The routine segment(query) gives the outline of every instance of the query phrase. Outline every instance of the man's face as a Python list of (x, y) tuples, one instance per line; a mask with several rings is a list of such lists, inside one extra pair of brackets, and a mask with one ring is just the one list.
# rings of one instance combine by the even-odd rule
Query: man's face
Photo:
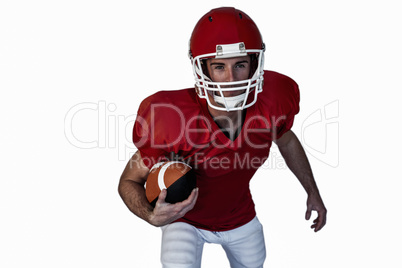
[[(239, 57), (222, 59), (210, 59), (206, 60), (208, 72), (210, 77), (213, 82), (232, 82), (244, 80), (249, 79), (250, 71), (250, 56)], [(230, 97), (235, 96), (243, 93), (245, 91), (224, 91), (224, 97)]]

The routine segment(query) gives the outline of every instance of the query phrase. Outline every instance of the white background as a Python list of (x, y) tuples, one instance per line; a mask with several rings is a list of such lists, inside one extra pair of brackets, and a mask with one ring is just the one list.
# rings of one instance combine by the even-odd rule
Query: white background
[[(191, 87), (193, 82), (187, 47), (191, 32), (198, 19), (211, 8), (228, 5), (237, 7), (251, 16), (259, 26), (267, 46), (266, 68), (289, 75), (298, 82), (301, 90), (301, 111), (292, 130), (303, 140), (328, 212), (328, 225), (319, 233), (312, 232), (309, 227), (312, 223), (304, 220), (306, 195), (300, 185), (273, 149), (272, 166), (258, 171), (251, 185), (259, 217), (264, 226), (268, 254), (266, 267), (402, 267), (400, 256), (402, 236), (400, 154), (401, 149), (400, 100), (402, 65), (401, 15), (399, 1), (296, 1), (140, 1), (51, 1), (36, 1), (2, 1), (0, 5), (0, 116), (1, 120), (0, 143), (0, 267), (159, 267), (160, 230), (147, 224), (130, 213), (118, 196), (117, 188), (119, 177), (129, 157), (135, 150), (130, 142), (132, 120), (142, 99), (159, 90), (170, 90)], [(224, 252), (219, 246), (205, 245), (203, 267), (229, 267)]]

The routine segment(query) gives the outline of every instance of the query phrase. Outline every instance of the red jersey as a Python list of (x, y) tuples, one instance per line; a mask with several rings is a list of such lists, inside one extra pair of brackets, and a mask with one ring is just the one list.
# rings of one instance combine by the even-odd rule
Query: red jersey
[(214, 121), (208, 110), (206, 100), (198, 98), (194, 88), (174, 91), (160, 91), (146, 98), (140, 105), (133, 131), (133, 140), (148, 168), (173, 153), (181, 157), (192, 166), (196, 174), (199, 194), (195, 207), (178, 221), (186, 222), (196, 227), (213, 231), (224, 231), (234, 229), (247, 223), (254, 218), (256, 214), (249, 187), (249, 183), (258, 168), (263, 165), (268, 156), (272, 141), (279, 138), (292, 127), (294, 118), (299, 110), (299, 92), (297, 84), (290, 77), (271, 71), (265, 71), (263, 91), (259, 93), (256, 104), (247, 109), (243, 125), (237, 137), (233, 141), (227, 137)]

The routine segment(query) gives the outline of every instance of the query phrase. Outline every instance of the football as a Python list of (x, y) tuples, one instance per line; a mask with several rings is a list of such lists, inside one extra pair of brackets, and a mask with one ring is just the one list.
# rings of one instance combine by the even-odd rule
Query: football
[(148, 176), (145, 186), (146, 196), (151, 205), (155, 206), (159, 195), (162, 189), (167, 189), (167, 195), (165, 201), (172, 204), (183, 201), (188, 198), (192, 191), (196, 186), (196, 177), (193, 168), (186, 163), (179, 161), (169, 161), (165, 162), (159, 162), (152, 167)]

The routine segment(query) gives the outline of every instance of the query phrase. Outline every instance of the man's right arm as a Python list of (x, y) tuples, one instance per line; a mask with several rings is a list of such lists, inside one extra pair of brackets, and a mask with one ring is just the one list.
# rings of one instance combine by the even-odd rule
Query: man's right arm
[(164, 202), (167, 194), (166, 188), (162, 190), (158, 198), (155, 208), (152, 207), (146, 198), (144, 186), (148, 176), (149, 170), (143, 162), (139, 151), (137, 151), (129, 161), (121, 176), (118, 190), (121, 197), (129, 210), (142, 219), (155, 226), (163, 226), (172, 222), (184, 216), (187, 212), (193, 208), (198, 196), (198, 189), (195, 189), (188, 198), (182, 202), (171, 204)]

